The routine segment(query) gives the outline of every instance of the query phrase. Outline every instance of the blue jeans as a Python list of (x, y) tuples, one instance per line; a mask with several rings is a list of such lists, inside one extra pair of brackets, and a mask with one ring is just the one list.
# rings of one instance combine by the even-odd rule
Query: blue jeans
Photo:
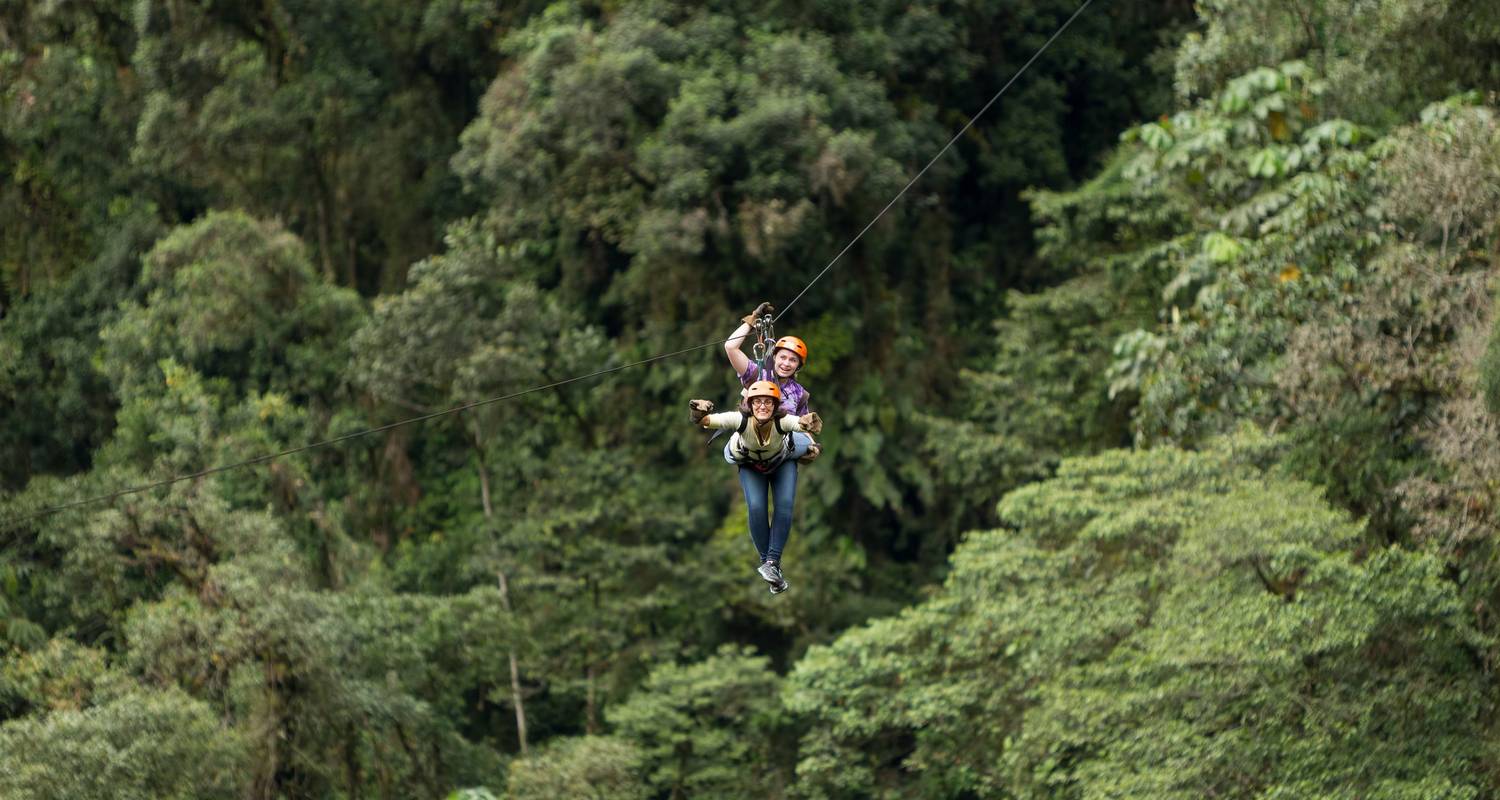
[[(798, 466), (794, 460), (789, 459), (768, 475), (747, 467), (739, 468), (739, 478), (744, 494), (747, 507), (750, 534), (761, 560), (779, 560), (789, 535), (796, 492)], [(775, 503), (774, 512), (769, 511), (773, 494)]]

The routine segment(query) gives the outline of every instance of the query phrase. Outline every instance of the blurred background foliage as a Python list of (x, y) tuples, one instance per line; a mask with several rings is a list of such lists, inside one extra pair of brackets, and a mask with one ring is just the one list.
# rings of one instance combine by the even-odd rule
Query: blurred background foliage
[[(0, 2), (0, 537), (0, 796), (21, 798), (1362, 797), (1484, 798), (1500, 794), (1495, 666), (1500, 656), (1500, 343), (1494, 306), (1500, 198), (1500, 9), (1482, 0), (1096, 2), (805, 297), (800, 291), (1077, 9), (1066, 2), (473, 2)], [(809, 341), (803, 380), (826, 423), (824, 457), (804, 468), (785, 568), (796, 589), (773, 600), (757, 580), (734, 474), (683, 418), (689, 396), (728, 404), (737, 385), (717, 346), (103, 503), (15, 521), (42, 508), (309, 444), (723, 339), (756, 303), (798, 297), (777, 330)]]

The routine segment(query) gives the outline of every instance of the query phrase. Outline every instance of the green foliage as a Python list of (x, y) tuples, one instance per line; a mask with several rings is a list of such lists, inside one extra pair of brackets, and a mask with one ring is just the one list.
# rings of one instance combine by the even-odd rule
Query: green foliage
[[(681, 634), (707, 624), (699, 614), (724, 603), (719, 572), (694, 566), (705, 556), (694, 547), (677, 552), (688, 531), (704, 527), (706, 516), (656, 475), (632, 467), (661, 458), (663, 437), (635, 437), (619, 423), (629, 419), (661, 430), (669, 424), (629, 408), (635, 395), (609, 380), (567, 386), (448, 418), (449, 431), (431, 446), (449, 449), (432, 463), (451, 482), (455, 463), (461, 466), (463, 492), (441, 492), (412, 519), (425, 533), (396, 552), (395, 569), (415, 585), (462, 588), (494, 584), (503, 573), (514, 591), (513, 605), (529, 635), (524, 660), (527, 682), (546, 675), (549, 694), (584, 701), (586, 727), (597, 728), (601, 702), (622, 695), (641, 672), (639, 661)], [(411, 290), (377, 304), (373, 320), (355, 337), (356, 373), (377, 396), (394, 401), (402, 411), (468, 403), (606, 368), (614, 358), (597, 329), (585, 325), (552, 294), (512, 275), (513, 261), (460, 231), (451, 238), (452, 250), (413, 269)], [(691, 578), (676, 587), (667, 586), (668, 569), (680, 569)]]
[(1491, 333), (1480, 366), (1480, 390), (1482, 391), (1486, 407), (1491, 414), (1500, 415), (1500, 320)]
[[(753, 576), (734, 474), (682, 422), (681, 399), (732, 392), (717, 351), (575, 382), (0, 530), (0, 795), (26, 797), (554, 796), (1059, 797), (1486, 797), (1496, 794), (1493, 685), (1500, 480), (1500, 361), (1492, 273), (1500, 209), (1500, 149), (1491, 97), (1500, 16), (1481, 0), (1203, 1), (1194, 32), (1176, 42), (1188, 3), (1095, 4), (777, 327), (813, 345), (805, 378), (829, 426), (824, 457), (803, 472), (786, 566), (796, 591), (771, 599)], [(248, 6), (143, 2), (13, 3), (0, 9), (0, 481), (6, 517), (616, 367), (722, 336), (754, 301), (789, 299), (1076, 7), (1066, 0), (775, 4), (279, 1)], [(1223, 436), (1251, 420), (1281, 434)], [(1177, 106), (1162, 78), (1176, 66)]]
[(611, 737), (588, 736), (557, 740), (536, 754), (512, 762), (508, 772), (507, 797), (517, 800), (548, 800), (561, 797), (582, 798), (589, 800), (644, 800), (651, 796), (649, 787), (641, 775), (642, 756), (637, 747), (627, 741)]
[[(463, 716), (474, 697), (502, 680), (502, 653), (515, 642), (515, 631), (493, 612), (501, 604), (493, 589), (444, 598), (393, 596), (371, 584), (358, 591), (330, 592), (317, 589), (312, 560), (300, 557), (294, 540), (271, 514), (232, 510), (227, 504), (180, 486), (163, 502), (140, 496), (120, 509), (94, 512), (83, 520), (50, 518), (39, 531), (44, 553), (66, 553), (57, 582), (33, 585), (45, 621), (72, 620), (79, 630), (100, 630), (119, 664), (154, 688), (173, 685), (216, 710), (215, 724), (225, 726), (245, 752), (234, 779), (261, 792), (290, 791), (316, 797), (336, 786), (400, 786), (413, 793), (439, 794), (448, 781), (485, 781), (499, 774), (494, 753), (465, 738), (453, 721)], [(101, 659), (97, 651), (58, 646), (16, 659), (6, 670), (6, 706), (25, 720), (76, 706), (99, 692)], [(176, 768), (164, 762), (149, 780), (170, 781)]]
[[(1398, 529), (1410, 523), (1413, 509), (1401, 506), (1432, 504), (1431, 491), (1411, 504), (1393, 489), (1410, 479), (1425, 481), (1467, 461), (1478, 465), (1485, 458), (1473, 452), (1444, 466), (1431, 464), (1431, 453), (1452, 458), (1452, 440), (1483, 435), (1471, 430), (1459, 433), (1453, 428), (1471, 425), (1476, 417), (1463, 408), (1478, 393), (1470, 374), (1481, 364), (1484, 315), (1488, 313), (1490, 260), (1482, 246), (1500, 227), (1500, 153), (1493, 110), (1472, 105), (1472, 98), (1455, 98), (1425, 110), (1421, 122), (1396, 130), (1380, 142), (1378, 210), (1387, 223), (1387, 241), (1369, 259), (1344, 303), (1323, 309), (1291, 339), (1287, 365), (1277, 380), (1299, 435), (1307, 444), (1299, 460), (1329, 485), (1335, 497)], [(1447, 529), (1458, 536), (1471, 512), (1459, 512), (1421, 525), (1428, 530)]]
[[(628, 6), (601, 31), (561, 4), (544, 18), (511, 38), (507, 46), (520, 60), (493, 83), (454, 163), (458, 172), (491, 202), (486, 220), (504, 240), (520, 240), (557, 260), (570, 301), (598, 292), (659, 315), (692, 316), (721, 294), (705, 283), (709, 265), (742, 293), (750, 270), (833, 244), (819, 233), (827, 228), (828, 213), (893, 193), (900, 174), (898, 164), (878, 151), (876, 141), (895, 121), (875, 82), (841, 74), (828, 39), (785, 32), (744, 34), (727, 14), (665, 6)], [(603, 271), (605, 251), (568, 244), (585, 236), (631, 256), (628, 269)]]
[(658, 795), (743, 798), (785, 795), (790, 777), (777, 767), (783, 754), (775, 744), (787, 736), (778, 703), (779, 678), (770, 671), (768, 660), (747, 649), (727, 646), (712, 657), (691, 665), (666, 664), (657, 668), (630, 699), (610, 711), (609, 719), (619, 736), (639, 748), (643, 774)]
[[(0, 687), (6, 708), (19, 710), (40, 709), (49, 711), (66, 710), (79, 710), (91, 704), (98, 685), (104, 684), (109, 693), (108, 682), (124, 677), (108, 674), (103, 650), (84, 647), (66, 639), (53, 639), (44, 645), (6, 661), (0, 668)], [(19, 713), (6, 713), (7, 718), (16, 717)]]
[(1341, 297), (1373, 239), (1373, 221), (1367, 215), (1369, 158), (1360, 150), (1364, 138), (1358, 128), (1340, 120), (1319, 119), (1316, 108), (1323, 86), (1302, 64), (1292, 63), (1275, 70), (1263, 68), (1230, 82), (1218, 96), (1164, 122), (1164, 138), (1145, 135), (1153, 123), (1136, 130), (1142, 146), (1120, 176), (1169, 194), (1196, 208), (1191, 221), (1152, 249), (1162, 312), (1156, 332), (1167, 340), (1146, 368), (1141, 366), (1142, 349), (1124, 347), (1114, 368), (1115, 388), (1139, 392), (1138, 437), (1188, 442), (1233, 425), (1238, 417), (1266, 418), (1273, 402), (1269, 389), (1279, 348), (1291, 325)]
[(1039, 235), (1049, 256), (1110, 277), (1126, 296), (1155, 309), (1155, 323), (1116, 337), (1109, 375), (1110, 396), (1133, 404), (1136, 442), (1194, 443), (1248, 419), (1294, 428), (1303, 447), (1291, 455), (1304, 475), (1330, 488), (1333, 500), (1373, 517), (1382, 534), (1393, 537), (1410, 520), (1394, 489), (1427, 469), (1418, 431), (1460, 362), (1441, 354), (1474, 323), (1478, 262), (1465, 255), (1473, 243), (1490, 234), (1496, 195), (1489, 109), (1475, 108), (1475, 96), (1458, 96), (1423, 111), (1419, 123), (1385, 134), (1325, 115), (1353, 90), (1297, 61), (1275, 68), (1259, 67), (1233, 78), (1186, 110), (1129, 131), (1115, 168), (1073, 193), (1035, 195), (1034, 204), (1048, 224)]
[(126, 67), (134, 41), (127, 0), (107, 0), (95, 3), (7, 3), (0, 11), (0, 143), (0, 240), (0, 307), (59, 282), (110, 248), (109, 241), (121, 224), (114, 219), (116, 206), (138, 177), (128, 157), (140, 111), (140, 90)]
[(976, 534), (954, 557), (954, 569), (938, 597), (808, 653), (788, 682), (787, 703), (817, 721), (804, 738), (798, 774), (811, 797), (992, 794), (1057, 797), (1324, 794), (1329, 791), (1422, 792), (1472, 798), (1482, 680), (1470, 653), (1476, 634), (1437, 558), (1391, 550), (1358, 557), (1359, 530), (1306, 486), (1255, 466), (1278, 454), (1266, 441), (1240, 437), (1198, 455), (1165, 449), (1065, 461), (1056, 479), (1015, 491), (1002, 504), (1001, 515), (1020, 530)]
[(1243, 433), (1198, 454), (1166, 448), (1065, 461), (1054, 479), (1015, 491), (1001, 503), (1001, 516), (1017, 529), (977, 533), (957, 551), (945, 587), (929, 601), (809, 652), (787, 681), (786, 704), (812, 722), (802, 741), (798, 783), (808, 797), (983, 796), (1297, 796), (1334, 791), (1399, 794), (1432, 790), (1454, 797), (1475, 797), (1484, 678), (1471, 654), (1479, 638), (1440, 560), (1392, 549), (1360, 555), (1360, 528), (1324, 503), (1312, 488), (1259, 466), (1279, 457), (1279, 444)]
[(85, 469), (111, 429), (118, 399), (94, 360), (100, 345), (99, 331), (116, 316), (119, 303), (137, 297), (138, 259), (162, 233), (150, 209), (122, 202), (111, 208), (109, 233), (101, 235), (100, 252), (94, 261), (50, 285), (37, 289), (0, 319), (0, 404), (8, 423), (0, 429), (0, 486), (17, 490), (29, 476), (44, 474), (71, 474)]
[(133, 691), (81, 710), (60, 710), (32, 718), (0, 724), (0, 750), (5, 753), (6, 768), (0, 771), (0, 794), (17, 800), (116, 799), (131, 800), (222, 798), (226, 800), (245, 796), (248, 754), (240, 735), (220, 722), (213, 708), (177, 690), (158, 692)]
[[(139, 42), (132, 57), (144, 94), (132, 158), (162, 180), (163, 205), (188, 217), (203, 207), (238, 207), (258, 216), (281, 218), (312, 246), (316, 262), (328, 281), (370, 290), (399, 286), (407, 266), (435, 245), (443, 222), (461, 212), (445, 162), (474, 99), (476, 79), (463, 68), (493, 69), (494, 59), (487, 32), (503, 15), (449, 2), (417, 3), (280, 2), (254, 9), (213, 6), (183, 7), (153, 0), (136, 4), (134, 16)], [(507, 14), (524, 15), (532, 6), (523, 4)]]
[(945, 507), (965, 512), (954, 515), (961, 531), (981, 522), (993, 523), (992, 504), (984, 501), (1030, 481), (1046, 478), (1062, 458), (1122, 444), (1129, 435), (1124, 403), (1105, 390), (1111, 340), (1136, 324), (1138, 312), (1121, 306), (1100, 276), (1087, 274), (1035, 295), (1012, 293), (1008, 317), (996, 323), (998, 345), (991, 369), (965, 371), (959, 377), (965, 405), (958, 416), (926, 416), (927, 447), (941, 471), (941, 487), (955, 496)]
[(125, 304), (118, 319), (104, 330), (103, 368), (124, 396), (138, 393), (153, 380), (158, 362), (171, 357), (210, 378), (224, 378), (235, 395), (254, 390), (285, 393), (298, 402), (335, 400), (345, 355), (345, 341), (363, 316), (355, 294), (328, 286), (312, 268), (300, 241), (273, 223), (260, 222), (238, 212), (213, 213), (164, 237), (145, 258), (141, 278), (142, 302)]
[(1211, 95), (1226, 82), (1259, 66), (1295, 59), (1306, 61), (1331, 82), (1335, 114), (1366, 123), (1400, 122), (1433, 99), (1467, 87), (1483, 86), (1493, 81), (1492, 58), (1485, 50), (1500, 32), (1500, 16), (1493, 5), (1479, 0), (1408, 0), (1358, 3), (1232, 0), (1207, 0), (1196, 5), (1204, 26), (1183, 37), (1176, 62), (1176, 85), (1182, 98)]

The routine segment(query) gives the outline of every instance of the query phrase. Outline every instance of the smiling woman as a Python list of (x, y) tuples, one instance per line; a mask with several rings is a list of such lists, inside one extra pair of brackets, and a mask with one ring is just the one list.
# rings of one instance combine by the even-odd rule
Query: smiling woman
[[(785, 336), (772, 340), (769, 330), (770, 314), (774, 310), (769, 302), (763, 302), (741, 320), (742, 324), (725, 340), (724, 348), (732, 368), (744, 387), (748, 387), (759, 380), (773, 382), (778, 390), (778, 403), (784, 413), (798, 415), (808, 414), (810, 393), (795, 378), (807, 361), (809, 350), (802, 338)], [(821, 453), (822, 446), (805, 433), (796, 435), (799, 463), (808, 464)], [(759, 329), (761, 338), (754, 346), (758, 352), (770, 345), (769, 360), (759, 356), (753, 361), (743, 353), (743, 344), (753, 329)], [(735, 457), (726, 446), (725, 460), (735, 464)]]
[[(737, 411), (714, 414), (712, 402), (705, 400), (690, 400), (690, 420), (704, 429), (735, 430), (726, 450), (739, 466), (739, 477), (746, 501), (750, 533), (760, 560), (757, 572), (770, 586), (771, 594), (779, 594), (790, 588), (780, 570), (780, 559), (789, 536), (796, 491), (798, 459), (806, 455), (808, 444), (798, 442), (795, 433), (802, 432), (815, 434), (821, 431), (822, 422), (816, 411), (800, 416), (787, 414), (782, 407), (782, 393), (773, 381), (755, 381), (744, 391), (744, 398), (749, 414)], [(774, 513), (770, 507), (772, 493), (776, 499)]]

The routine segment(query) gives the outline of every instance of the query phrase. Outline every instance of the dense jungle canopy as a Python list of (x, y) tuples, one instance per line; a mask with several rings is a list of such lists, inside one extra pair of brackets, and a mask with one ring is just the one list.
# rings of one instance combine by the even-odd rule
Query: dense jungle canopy
[[(1473, 0), (1095, 0), (980, 119), (974, 117), (1080, 6), (1073, 0), (706, 0), (266, 0), (0, 0), (0, 798), (598, 798), (1498, 798), (1500, 787), (1500, 324), (1494, 314), (1500, 221), (1500, 3)], [(800, 378), (824, 422), (822, 457), (802, 468), (781, 596), (759, 580), (736, 472), (687, 420), (689, 397), (733, 406), (739, 385), (718, 345), (759, 301), (790, 302), (954, 134), (974, 121), (954, 147), (776, 323), (812, 348)], [(705, 344), (707, 348), (367, 435), (358, 432)], [(74, 501), (346, 436), (336, 444), (62, 510)]]

